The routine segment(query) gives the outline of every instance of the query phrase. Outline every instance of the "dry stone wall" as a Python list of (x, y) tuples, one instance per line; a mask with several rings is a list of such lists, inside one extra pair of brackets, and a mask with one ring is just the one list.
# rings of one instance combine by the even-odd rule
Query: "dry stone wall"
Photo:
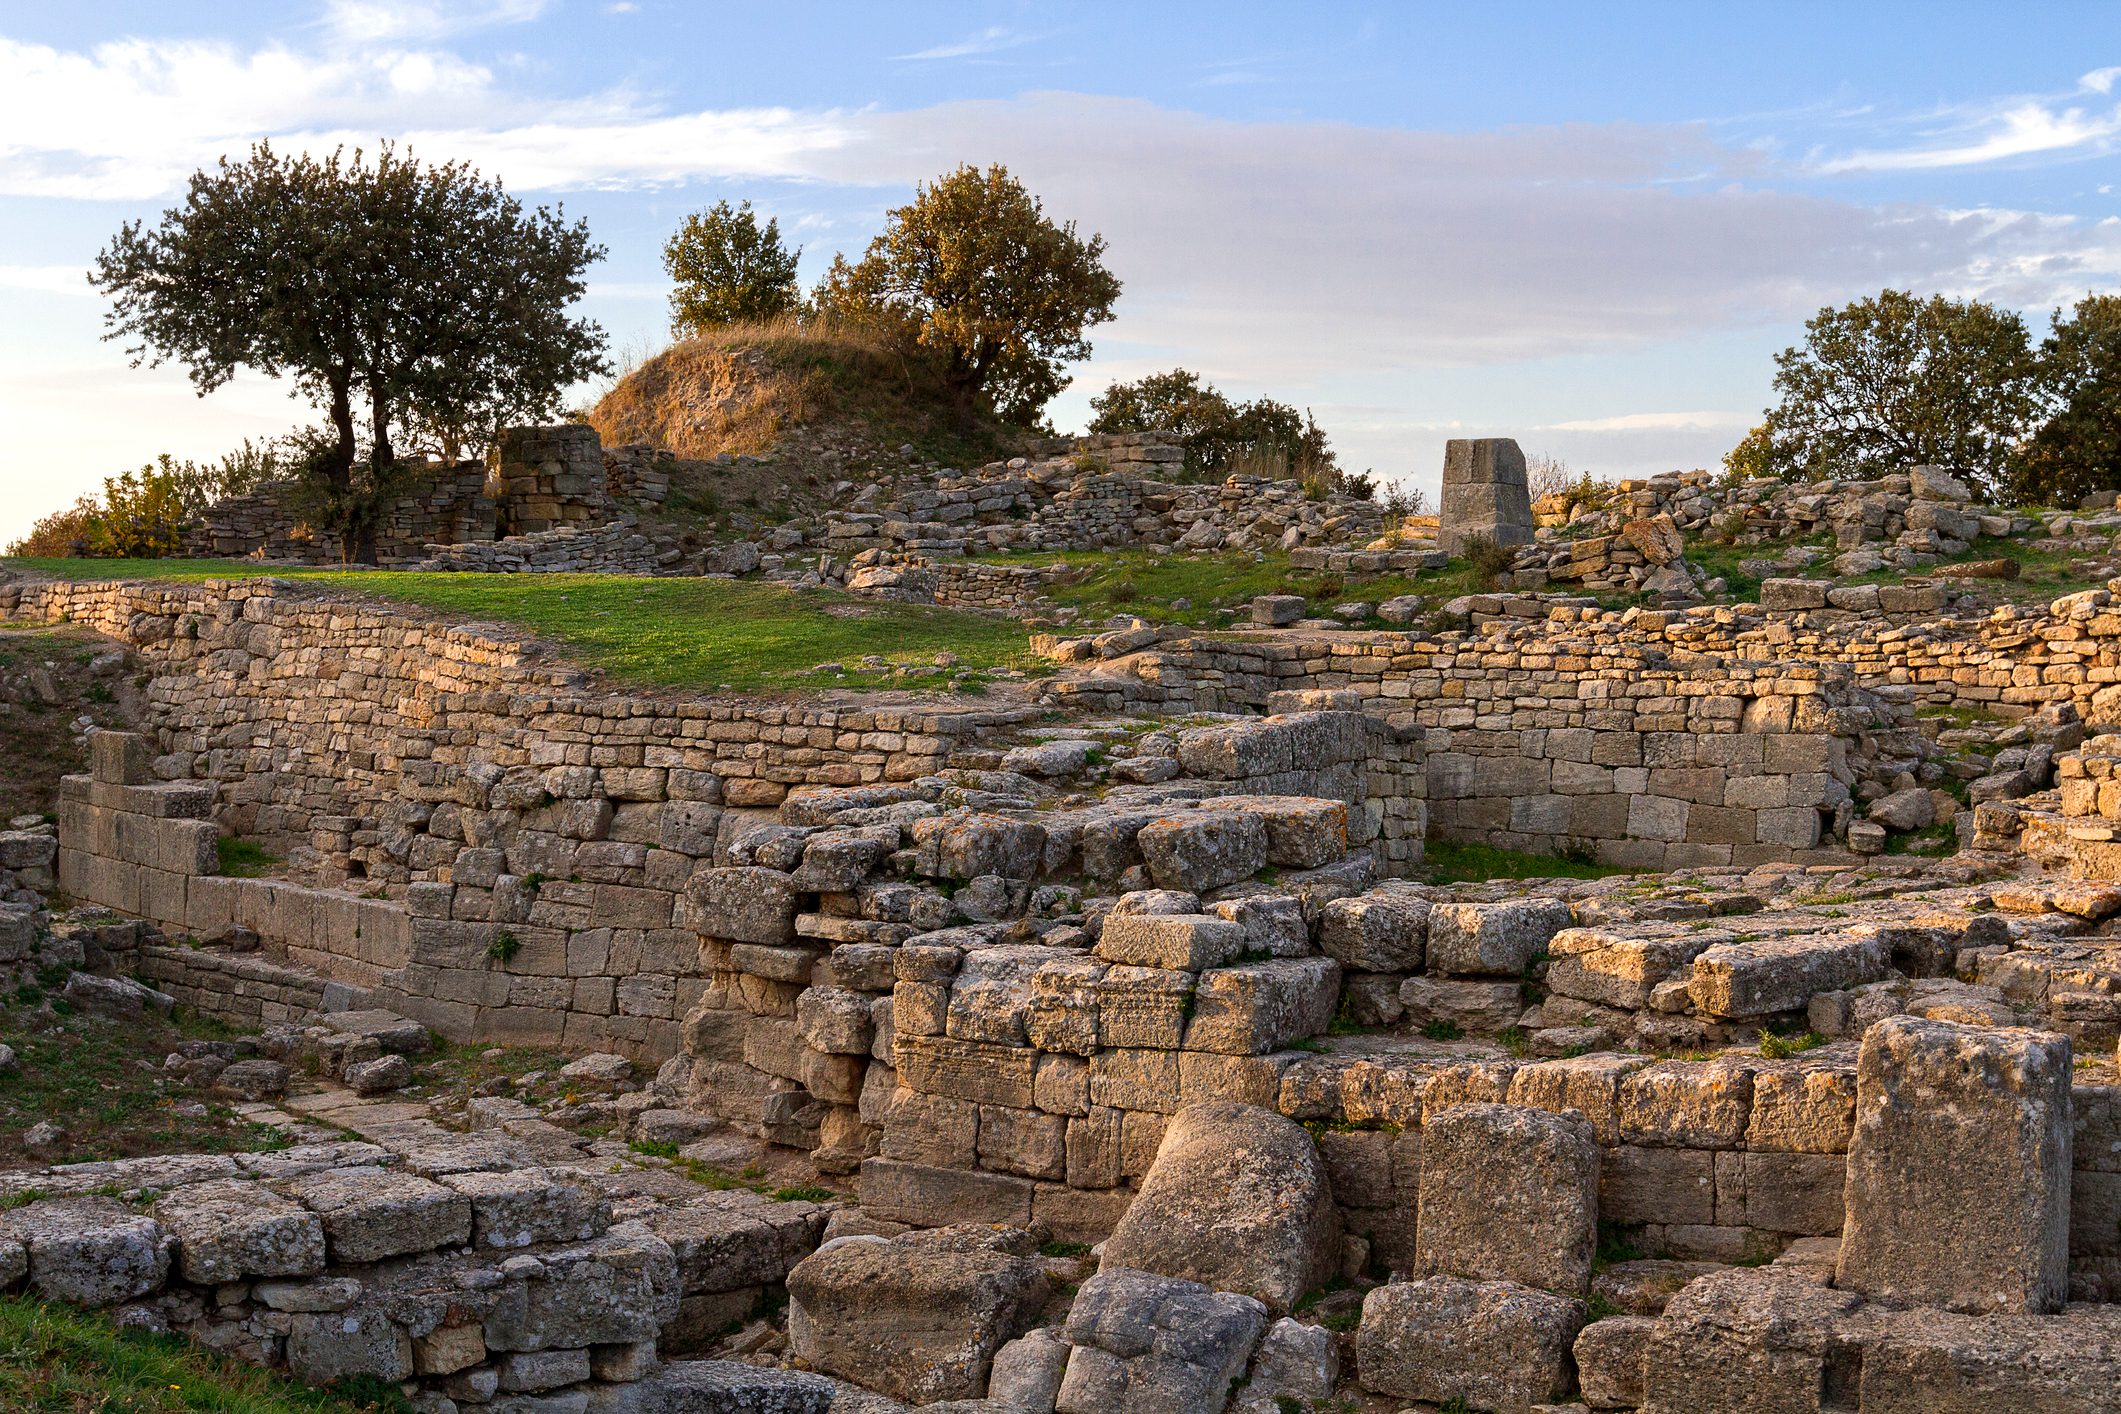
[[(1226, 710), (1263, 703), (1269, 692), (1300, 686), (1353, 693), (1365, 708), (1425, 731), (1428, 815), (1439, 835), (1543, 852), (1582, 847), (1606, 862), (1642, 868), (1762, 863), (1830, 848), (1847, 825), (1857, 757), (1913, 727), (1907, 708), (1863, 694), (1847, 667), (1688, 659), (1682, 666), (1661, 653), (1546, 627), (1542, 635), (1437, 638), (1397, 633), (1169, 638), (1048, 686), (1054, 700), (1116, 711), (1132, 708)], [(1055, 650), (1081, 660), (1095, 648)]]

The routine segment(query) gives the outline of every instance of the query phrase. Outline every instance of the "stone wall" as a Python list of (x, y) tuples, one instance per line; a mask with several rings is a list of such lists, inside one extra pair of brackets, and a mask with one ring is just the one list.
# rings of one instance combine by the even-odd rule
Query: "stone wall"
[(1847, 825), (1851, 787), (1864, 754), (1896, 742), (1915, 750), (1907, 708), (1862, 694), (1848, 668), (1691, 658), (1683, 662), (1609, 638), (1575, 637), (1559, 624), (1542, 624), (1536, 634), (1432, 637), (1400, 633), (1169, 637), (1102, 670), (1057, 680), (1046, 689), (1053, 700), (1109, 710), (1230, 710), (1261, 705), (1272, 691), (1303, 687), (1353, 692), (1368, 712), (1397, 715), (1426, 730), (1428, 812), (1437, 835), (1547, 853), (1580, 846), (1606, 862), (1640, 868), (1762, 863), (1827, 848)]
[(607, 515), (611, 499), (597, 430), (580, 422), (550, 426), (503, 428), (487, 456), (487, 491), (499, 513), (499, 533), (504, 536), (534, 533), (565, 525), (587, 525)]
[[(473, 461), (450, 465), (431, 461), (418, 464), (414, 488), (390, 503), (377, 529), (377, 552), (381, 563), (392, 564), (418, 559), (429, 544), (465, 544), (494, 538), (496, 511), (483, 466)], [(182, 538), (179, 554), (197, 557), (242, 558), (336, 564), (345, 559), (337, 536), (308, 527), (296, 511), (297, 488), (294, 482), (270, 482), (245, 495), (211, 504)]]
[[(1217, 484), (1183, 480), (1183, 450), (1140, 434), (1062, 439), (1036, 455), (993, 464), (962, 476), (949, 476), (891, 499), (857, 497), (850, 508), (828, 511), (803, 533), (803, 540), (841, 554), (880, 548), (948, 557), (1013, 550), (1057, 550), (1166, 545), (1188, 549), (1237, 548), (1363, 543), (1382, 534), (1384, 513), (1376, 503), (1338, 494), (1313, 499), (1296, 480), (1234, 475)], [(785, 548), (790, 526), (774, 533), (775, 548)]]

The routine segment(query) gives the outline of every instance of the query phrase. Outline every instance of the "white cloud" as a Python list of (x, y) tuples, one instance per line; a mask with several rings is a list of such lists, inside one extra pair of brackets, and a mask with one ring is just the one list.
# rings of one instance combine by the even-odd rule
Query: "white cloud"
[(40, 265), (0, 264), (0, 288), (6, 288), (80, 296), (93, 296), (95, 291), (88, 281), (84, 266), (68, 265)]
[(2070, 93), (2022, 96), (1996, 102), (1959, 106), (1921, 120), (1926, 126), (1910, 145), (1862, 150), (1816, 161), (1815, 170), (1830, 174), (1860, 171), (1908, 171), (1968, 167), (2028, 159), (2074, 160), (2111, 151), (2121, 131), (2121, 104), (2105, 110), (2078, 102), (2086, 94), (2111, 95), (2121, 75), (2121, 66), (2096, 69), (2083, 75)]
[(975, 56), (1004, 51), (1030, 43), (1035, 36), (1018, 33), (1003, 27), (993, 26), (981, 30), (963, 39), (922, 50), (891, 57), (900, 61), (934, 61)]
[(481, 0), (477, 3), (448, 3), (444, 0), (329, 0), (322, 24), (339, 42), (366, 45), (405, 42), (430, 42), (462, 33), (502, 25), (525, 23), (536, 19), (548, 9), (548, 0)]
[(1737, 411), (1635, 413), (1557, 422), (1548, 425), (1550, 430), (1574, 432), (1621, 432), (1741, 429), (1751, 426), (1757, 419), (1757, 414)]

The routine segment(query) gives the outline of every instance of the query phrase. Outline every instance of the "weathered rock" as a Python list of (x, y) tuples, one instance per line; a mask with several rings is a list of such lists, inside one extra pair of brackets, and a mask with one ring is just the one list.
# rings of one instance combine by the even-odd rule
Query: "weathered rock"
[(1586, 1292), (1596, 1240), (1599, 1152), (1592, 1124), (1580, 1116), (1478, 1102), (1449, 1109), (1423, 1125), (1416, 1274), (1461, 1276), (1480, 1281), (1506, 1281), (1573, 1294)]
[(347, 1065), (343, 1078), (358, 1095), (374, 1095), (396, 1090), (411, 1084), (414, 1076), (410, 1062), (403, 1055), (391, 1054)]
[(172, 1244), (155, 1220), (137, 1213), (114, 1198), (91, 1197), (38, 1202), (0, 1215), (0, 1241), (13, 1240), (26, 1247), (29, 1289), (36, 1297), (104, 1307), (152, 1292), (161, 1286), (169, 1271)]
[(151, 1213), (176, 1243), (180, 1273), (186, 1281), (212, 1286), (258, 1277), (302, 1277), (323, 1272), (326, 1257), (325, 1228), (317, 1216), (256, 1182), (230, 1179), (183, 1185), (157, 1201)]
[(1848, 1157), (1845, 1222), (1836, 1284), (1882, 1298), (1970, 1312), (2059, 1312), (2067, 1291), (2071, 1174), (2071, 1047), (2062, 1035), (1896, 1016), (1876, 1024), (1865, 1036), (1858, 1067), (1856, 1123)]
[(799, 897), (791, 878), (781, 871), (754, 866), (706, 867), (694, 872), (685, 892), (697, 926), (715, 936), (738, 942), (781, 944), (791, 941)]
[(1340, 1223), (1325, 1170), (1310, 1136), (1294, 1122), (1255, 1106), (1213, 1101), (1184, 1109), (1171, 1120), (1140, 1192), (1104, 1247), (1104, 1262), (1252, 1295), (1274, 1311), (1287, 1313), (1302, 1294), (1323, 1284), (1338, 1268)]
[(1385, 892), (1334, 899), (1326, 903), (1321, 913), (1319, 947), (1351, 971), (1374, 972), (1414, 972), (1424, 966), (1427, 931), (1432, 906), (1429, 901)]
[(1160, 887), (1202, 892), (1249, 879), (1267, 864), (1268, 836), (1264, 819), (1252, 812), (1199, 810), (1159, 819), (1143, 827), (1137, 838), (1151, 875)]
[(1199, 1284), (1108, 1264), (1081, 1286), (1063, 1331), (1072, 1349), (1056, 1407), (1059, 1414), (1222, 1414), (1233, 1382), (1242, 1376), (1268, 1320), (1261, 1303), (1244, 1295), (1213, 1291)]
[(1047, 1299), (1049, 1286), (1043, 1269), (1034, 1258), (1036, 1239), (1021, 1230), (965, 1227), (915, 1231), (894, 1239), (848, 1238), (826, 1245), (788, 1273), (791, 1342), (795, 1352), (813, 1367), (853, 1379), (895, 1397), (921, 1403), (979, 1397), (985, 1391), (993, 1353), (1006, 1341), (1021, 1333)]
[(1588, 1313), (1582, 1302), (1509, 1282), (1469, 1282), (1450, 1277), (1430, 1277), (1422, 1281), (1376, 1287), (1365, 1298), (1357, 1340), (1358, 1377), (1365, 1390), (1440, 1404), (1456, 1399), (1473, 1408), (1504, 1414), (1526, 1414), (1534, 1404), (1559, 1401), (1571, 1387), (1571, 1349)]
[(1450, 974), (1517, 976), (1559, 931), (1571, 925), (1570, 906), (1558, 900), (1521, 899), (1484, 903), (1439, 903), (1429, 913), (1426, 956), (1428, 968)]
[(1281, 1414), (1292, 1400), (1300, 1408), (1328, 1401), (1339, 1378), (1340, 1360), (1333, 1333), (1323, 1326), (1307, 1325), (1286, 1316), (1272, 1324), (1261, 1341), (1246, 1384), (1232, 1408), (1232, 1414)]
[(314, 1173), (285, 1182), (284, 1192), (322, 1219), (333, 1262), (369, 1262), (464, 1243), (471, 1237), (472, 1204), (462, 1195), (413, 1175), (375, 1167), (359, 1166)]

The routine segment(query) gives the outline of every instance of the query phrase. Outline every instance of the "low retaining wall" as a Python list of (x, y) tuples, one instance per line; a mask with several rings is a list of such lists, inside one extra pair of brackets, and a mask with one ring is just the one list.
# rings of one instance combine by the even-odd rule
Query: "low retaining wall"
[(1055, 700), (1113, 710), (1238, 710), (1261, 705), (1272, 692), (1300, 688), (1354, 693), (1364, 708), (1425, 728), (1428, 814), (1438, 836), (1546, 853), (1582, 848), (1608, 864), (1651, 869), (1796, 860), (1831, 847), (1850, 816), (1850, 789), (1862, 754), (1890, 749), (1897, 731), (1914, 751), (1912, 715), (1861, 692), (1846, 666), (1690, 659), (1682, 665), (1653, 650), (1559, 635), (1430, 638), (1403, 633), (1197, 636), (1167, 639), (1105, 671), (1061, 679), (1048, 689)]

